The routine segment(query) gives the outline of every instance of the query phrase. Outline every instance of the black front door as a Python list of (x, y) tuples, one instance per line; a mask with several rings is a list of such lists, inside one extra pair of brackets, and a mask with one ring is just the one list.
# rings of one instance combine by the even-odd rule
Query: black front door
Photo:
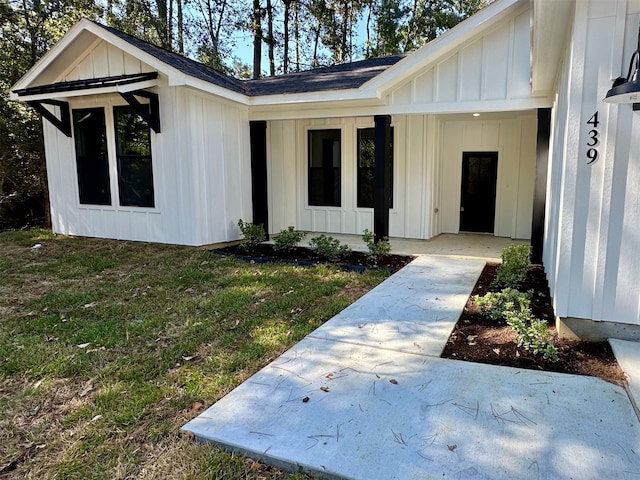
[(463, 152), (460, 218), (460, 231), (487, 233), (494, 233), (496, 196), (496, 187), (498, 152)]

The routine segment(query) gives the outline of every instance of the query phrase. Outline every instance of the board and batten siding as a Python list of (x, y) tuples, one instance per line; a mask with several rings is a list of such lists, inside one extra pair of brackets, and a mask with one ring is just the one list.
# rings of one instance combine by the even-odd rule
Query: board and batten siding
[(438, 113), (474, 110), (517, 110), (530, 107), (517, 102), (533, 100), (530, 82), (530, 51), (531, 45), (530, 34), (530, 10), (527, 4), (503, 21), (457, 48), (447, 52), (438, 59), (429, 62), (423, 69), (412, 75), (405, 82), (388, 93), (389, 103), (394, 114), (401, 105), (409, 113)]
[[(307, 120), (270, 120), (267, 127), (268, 152), (269, 222), (271, 233), (276, 233), (290, 225), (302, 230), (317, 232), (353, 234), (361, 234), (365, 228), (373, 231), (373, 208), (357, 208), (357, 129), (374, 127), (373, 117), (354, 117)], [(428, 182), (433, 181), (434, 157), (427, 154), (433, 149), (433, 121), (426, 116), (393, 116), (392, 123), (394, 130), (394, 205), (390, 212), (390, 237), (427, 238), (433, 236), (430, 221), (425, 214), (427, 208), (431, 208), (433, 187)], [(308, 131), (315, 129), (341, 129), (341, 207), (308, 206), (307, 185), (307, 139)]]
[[(517, 114), (501, 114), (501, 120), (448, 120), (446, 116), (418, 115), (395, 115), (391, 118), (394, 129), (394, 203), (390, 213), (390, 237), (427, 239), (441, 233), (459, 233), (462, 152), (467, 151), (499, 151), (498, 191), (496, 214), (496, 235), (515, 238), (530, 238), (535, 174), (536, 117), (534, 112)], [(373, 209), (356, 207), (357, 149), (357, 128), (373, 127), (373, 117), (333, 118), (332, 119), (268, 121), (268, 173), (270, 233), (276, 233), (290, 225), (305, 231), (351, 234), (360, 234), (365, 229), (373, 229)], [(342, 202), (340, 207), (309, 206), (307, 196), (307, 132), (312, 129), (340, 129), (342, 133)]]
[[(640, 186), (640, 112), (633, 112), (631, 105), (612, 105), (602, 101), (614, 78), (626, 74), (631, 54), (636, 47), (638, 22), (640, 18), (640, 1), (586, 1), (576, 2), (573, 30), (567, 47), (557, 89), (557, 99), (554, 112), (547, 196), (546, 223), (543, 257), (557, 316), (563, 318), (586, 319), (640, 325)], [(597, 160), (590, 164), (587, 152), (594, 128), (598, 133)], [(599, 123), (597, 127), (587, 123), (597, 111)]]
[(460, 198), (462, 174), (462, 158), (464, 152), (498, 152), (498, 170), (494, 235), (498, 236), (522, 239), (530, 239), (532, 217), (535, 170), (536, 133), (537, 127), (535, 113), (496, 120), (484, 120), (476, 119), (467, 121), (443, 120), (442, 167), (442, 200), (440, 205), (442, 233), (460, 233)]
[(101, 39), (94, 37), (94, 39), (82, 56), (81, 56), (66, 69), (57, 81), (69, 81), (80, 80), (128, 74), (146, 73), (154, 71), (152, 68), (133, 56), (117, 47)]
[[(161, 134), (151, 133), (151, 143), (155, 208), (125, 207), (118, 204), (117, 166), (114, 152), (115, 142), (112, 113), (114, 106), (127, 104), (118, 94), (98, 95), (70, 98), (70, 108), (105, 107), (112, 199), (112, 206), (86, 205), (79, 203), (76, 163), (73, 138), (67, 138), (48, 122), (43, 122), (51, 203), (53, 232), (64, 234), (191, 245), (200, 245), (239, 239), (238, 218), (251, 219), (251, 195), (248, 108), (212, 95), (205, 95), (186, 87), (169, 87), (164, 76), (160, 74), (159, 85), (151, 90), (159, 94)], [(75, 80), (151, 71), (150, 67), (103, 40), (95, 40), (79, 58), (62, 73), (58, 80)]]

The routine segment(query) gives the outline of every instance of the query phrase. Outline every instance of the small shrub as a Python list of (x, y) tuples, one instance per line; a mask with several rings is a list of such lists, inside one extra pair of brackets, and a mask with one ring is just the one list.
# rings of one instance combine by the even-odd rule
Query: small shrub
[(525, 293), (519, 291), (511, 288), (505, 288), (499, 293), (489, 292), (482, 296), (474, 295), (474, 301), (478, 306), (482, 315), (496, 321), (505, 318), (505, 312), (510, 311), (528, 311), (530, 307), (530, 302), (531, 292)]
[(508, 324), (515, 332), (517, 336), (516, 342), (518, 346), (536, 355), (542, 354), (544, 359), (558, 360), (558, 353), (557, 349), (553, 343), (553, 336), (549, 330), (545, 321), (533, 318), (528, 308), (526, 311), (506, 311), (505, 316)]
[(339, 240), (323, 234), (310, 240), (310, 244), (321, 257), (330, 261), (335, 261), (347, 255), (352, 250), (346, 245), (341, 245)]
[(287, 251), (292, 249), (303, 239), (307, 232), (299, 231), (295, 230), (293, 226), (290, 226), (286, 229), (281, 231), (273, 236), (274, 242), (274, 249), (277, 250)]
[(389, 254), (391, 250), (391, 246), (389, 241), (387, 237), (385, 237), (381, 240), (377, 242), (374, 241), (374, 234), (367, 229), (365, 229), (362, 235), (362, 239), (366, 244), (370, 253), (368, 255), (371, 260), (378, 261), (381, 256)]
[(513, 244), (503, 249), (501, 254), (502, 264), (498, 270), (496, 277), (494, 281), (494, 285), (500, 287), (508, 287), (516, 289), (524, 283), (529, 265), (529, 260), (531, 249), (530, 245), (519, 244), (517, 245)]
[(266, 236), (263, 225), (256, 225), (252, 223), (247, 222), (245, 223), (241, 218), (238, 222), (238, 226), (243, 234), (243, 240), (241, 245), (243, 249), (248, 249), (257, 245), (262, 242), (266, 239)]

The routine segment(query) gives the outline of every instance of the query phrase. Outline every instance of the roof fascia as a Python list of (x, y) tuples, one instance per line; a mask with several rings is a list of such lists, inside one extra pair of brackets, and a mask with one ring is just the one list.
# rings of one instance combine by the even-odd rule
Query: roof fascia
[(485, 101), (406, 105), (387, 105), (382, 102), (372, 102), (367, 100), (350, 102), (337, 102), (333, 104), (301, 104), (292, 109), (290, 105), (277, 105), (254, 107), (249, 110), (249, 120), (284, 120), (364, 116), (381, 115), (433, 115), (444, 114), (509, 112), (553, 107), (553, 96), (543, 96), (518, 100), (510, 100)]
[(528, 8), (529, 0), (496, 0), (478, 12), (398, 62), (364, 84), (359, 88), (367, 95), (381, 97), (388, 91), (435, 60), (452, 50), (460, 46), (477, 35), (480, 29), (485, 30), (499, 22), (514, 12), (520, 9)]
[(287, 104), (311, 103), (322, 102), (357, 100), (374, 99), (378, 97), (372, 96), (368, 96), (356, 88), (351, 89), (346, 89), (286, 94), (262, 95), (250, 97), (249, 102), (251, 106), (263, 106)]

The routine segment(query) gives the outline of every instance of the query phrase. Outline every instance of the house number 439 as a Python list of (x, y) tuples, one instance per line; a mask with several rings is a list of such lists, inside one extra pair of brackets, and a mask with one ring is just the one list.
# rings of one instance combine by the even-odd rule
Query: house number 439
[(600, 133), (598, 129), (599, 123), (599, 113), (597, 110), (589, 119), (586, 123), (592, 128), (588, 131), (587, 148), (586, 155), (588, 160), (587, 164), (592, 164), (598, 159), (599, 153), (597, 148), (600, 142), (599, 139), (599, 135)]

